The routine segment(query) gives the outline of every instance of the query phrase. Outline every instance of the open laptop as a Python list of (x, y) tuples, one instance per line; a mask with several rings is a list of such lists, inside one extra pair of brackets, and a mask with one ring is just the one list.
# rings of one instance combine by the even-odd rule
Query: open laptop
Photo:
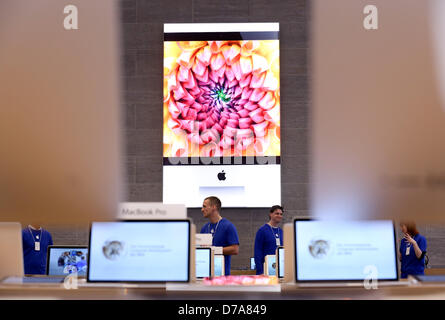
[(78, 286), (131, 286), (164, 287), (167, 282), (187, 283), (191, 281), (190, 264), (194, 255), (191, 251), (191, 220), (129, 220), (127, 221), (105, 222), (92, 222), (90, 230), (89, 252), (87, 274), (87, 281)]
[(71, 274), (75, 273), (79, 277), (86, 277), (87, 272), (88, 250), (88, 246), (67, 246), (54, 245), (48, 246), (47, 259), (47, 266), (46, 271), (48, 276), (61, 276), (65, 277)]
[(22, 244), (22, 231), (21, 224), (16, 222), (0, 222), (0, 256), (3, 257), (0, 261), (0, 283), (3, 285), (34, 285), (32, 284), (41, 285), (57, 283), (61, 283), (63, 279), (59, 277), (55, 278), (44, 275), (25, 275), (24, 272), (23, 249)]
[(212, 260), (213, 256), (212, 252), (212, 248), (208, 247), (200, 247), (202, 248), (197, 248), (195, 249), (196, 273), (196, 279), (199, 280), (212, 277), (213, 273), (213, 265)]
[(294, 265), (293, 275), (294, 281), (298, 287), (314, 287), (351, 286), (362, 287), (366, 284), (371, 285), (375, 282), (378, 286), (389, 285), (396, 285), (407, 284), (398, 281), (398, 267), (396, 237), (393, 220), (325, 220), (295, 219), (293, 223), (292, 241), (291, 250), (286, 250), (286, 270), (289, 262)]
[(21, 226), (19, 223), (9, 222), (0, 222), (0, 257), (3, 257), (0, 260), (0, 280), (8, 276), (23, 277), (24, 275), (23, 250), (22, 247), (22, 235)]

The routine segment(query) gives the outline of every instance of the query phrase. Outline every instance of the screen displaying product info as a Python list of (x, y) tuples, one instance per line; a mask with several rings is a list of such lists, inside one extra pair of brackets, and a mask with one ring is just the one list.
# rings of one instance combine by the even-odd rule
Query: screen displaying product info
[(127, 221), (123, 222), (94, 222), (91, 226), (88, 281), (140, 281), (153, 282), (174, 281), (181, 282), (189, 280), (189, 261), (190, 251), (189, 247), (190, 235), (190, 221)]
[(220, 276), (224, 276), (224, 256), (222, 255), (215, 255), (214, 258), (214, 275), (215, 277)]
[(211, 248), (196, 248), (195, 252), (196, 266), (196, 276), (197, 278), (201, 278), (210, 277), (211, 275), (211, 268), (210, 270), (211, 262)]

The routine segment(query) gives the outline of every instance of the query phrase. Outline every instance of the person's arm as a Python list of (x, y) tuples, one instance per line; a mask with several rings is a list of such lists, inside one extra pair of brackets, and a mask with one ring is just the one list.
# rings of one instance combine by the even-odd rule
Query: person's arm
[(238, 255), (239, 251), (239, 246), (238, 244), (234, 244), (229, 246), (223, 247), (223, 254), (226, 255)]
[(230, 224), (226, 230), (226, 234), (225, 239), (226, 239), (225, 243), (230, 245), (228, 245), (223, 247), (223, 254), (226, 255), (238, 255), (239, 251), (239, 240), (236, 229), (233, 224)]

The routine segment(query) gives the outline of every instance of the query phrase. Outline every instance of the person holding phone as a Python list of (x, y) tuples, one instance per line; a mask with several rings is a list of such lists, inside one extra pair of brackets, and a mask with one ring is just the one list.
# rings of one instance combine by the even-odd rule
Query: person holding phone
[(425, 256), (427, 248), (427, 243), (426, 238), (419, 233), (414, 222), (401, 222), (400, 225), (403, 236), (401, 240), (399, 254), (399, 259), (401, 262), (401, 278), (407, 278), (408, 275), (424, 275), (425, 263)]

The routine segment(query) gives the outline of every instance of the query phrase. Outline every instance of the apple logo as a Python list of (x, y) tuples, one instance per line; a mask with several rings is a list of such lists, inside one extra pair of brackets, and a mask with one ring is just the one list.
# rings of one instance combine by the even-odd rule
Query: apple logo
[(225, 180), (226, 180), (226, 176), (225, 176), (226, 174), (223, 169), (222, 172), (218, 173), (218, 174), (217, 176), (220, 181)]

